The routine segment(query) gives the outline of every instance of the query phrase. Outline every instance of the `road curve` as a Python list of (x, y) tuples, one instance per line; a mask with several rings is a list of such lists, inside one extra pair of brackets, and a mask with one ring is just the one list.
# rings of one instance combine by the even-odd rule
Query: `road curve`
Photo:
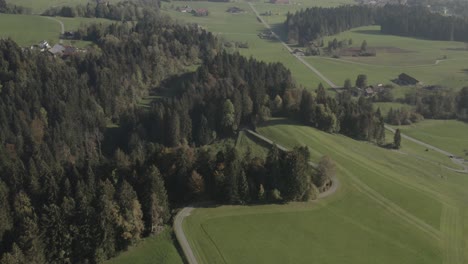
[(273, 36), (298, 60), (311, 70), (324, 81), (332, 88), (337, 88), (338, 86), (320, 72), (314, 67), (302, 58), (302, 57), (295, 54), (292, 54), (292, 49), (284, 42), (281, 39), (271, 28), (269, 24), (262, 18), (251, 2), (248, 3), (248, 4), (259, 20), (263, 23), (266, 28), (270, 30)]
[(185, 218), (190, 215), (190, 214), (194, 209), (194, 207), (186, 207), (179, 211), (178, 213), (175, 217), (173, 227), (174, 225), (174, 231), (177, 239), (182, 249), (188, 264), (198, 264), (197, 260), (191, 248), (183, 231), (182, 223)]
[[(53, 17), (45, 16), (45, 18), (52, 20), (60, 24), (61, 28), (61, 34), (62, 36), (65, 32), (65, 28), (63, 22)], [(63, 41), (61, 38), (59, 41), (60, 45), (61, 43), (62, 45)]]
[[(173, 226), (176, 237), (181, 247), (186, 259), (189, 264), (199, 264), (188, 242), (183, 230), (182, 224), (185, 218), (188, 217), (195, 208), (191, 206), (187, 207), (184, 207), (175, 217)], [(326, 197), (330, 196), (336, 192), (340, 185), (340, 183), (335, 174), (331, 179), (332, 185), (327, 191), (323, 192), (318, 195), (317, 200), (326, 198)], [(245, 129), (244, 131), (261, 140), (271, 145), (275, 144), (274, 142), (267, 138), (251, 130)], [(288, 151), (288, 149), (280, 145), (276, 144), (277, 148), (283, 151)], [(309, 164), (314, 167), (317, 167), (317, 164), (310, 161), (309, 160)]]

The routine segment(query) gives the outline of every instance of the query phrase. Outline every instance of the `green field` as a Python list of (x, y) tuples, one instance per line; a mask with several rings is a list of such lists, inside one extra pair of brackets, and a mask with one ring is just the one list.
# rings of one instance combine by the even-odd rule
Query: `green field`
[(171, 236), (169, 229), (167, 229), (157, 236), (147, 238), (139, 242), (139, 244), (131, 248), (127, 251), (122, 253), (118, 256), (112, 259), (105, 262), (107, 264), (126, 264), (130, 263), (135, 264), (149, 264), (153, 263), (164, 264), (182, 264), (183, 262), (174, 245)]
[(380, 34), (380, 26), (371, 26), (358, 28), (333, 36), (325, 38), (325, 43), (334, 38), (339, 40), (352, 38), (354, 47), (359, 48), (362, 42), (366, 40), (369, 48), (377, 49), (377, 57), (358, 57), (344, 56), (339, 59), (333, 59), (326, 57), (309, 57), (308, 61), (334, 82), (341, 84), (344, 79), (349, 78), (354, 81), (358, 74), (367, 74), (370, 84), (389, 83), (401, 73), (407, 73), (425, 84), (443, 85), (458, 90), (468, 84), (468, 75), (465, 70), (468, 62), (468, 51), (464, 42), (434, 41)]
[(332, 135), (307, 127), (277, 120), (273, 124), (257, 129), (260, 133), (286, 146), (307, 145), (312, 151), (312, 158), (316, 161), (322, 154), (328, 154), (336, 161), (341, 185), (338, 192), (325, 200), (308, 203), (294, 203), (286, 205), (232, 206), (198, 209), (183, 223), (189, 239), (201, 263), (462, 263), (468, 261), (467, 251), (468, 233), (468, 215), (463, 205), (468, 201), (465, 190), (468, 185), (468, 176), (445, 169), (438, 160), (450, 165), (449, 161), (443, 161), (443, 156), (436, 153), (427, 153), (417, 145), (408, 144), (404, 139), (402, 151), (385, 150), (369, 143), (356, 141), (340, 135)]
[(29, 15), (18, 15), (0, 14), (0, 38), (10, 38), (17, 42), (20, 46), (28, 46), (34, 44), (36, 44), (42, 40), (46, 40), (52, 43), (58, 43), (61, 27), (57, 22), (48, 19), (44, 17)]
[[(52, 45), (59, 42), (61, 27), (58, 22), (46, 17), (34, 15), (22, 15), (0, 14), (0, 38), (11, 38), (21, 46), (29, 46), (38, 43), (43, 40), (47, 40)], [(62, 21), (64, 24), (66, 31), (78, 29), (81, 25), (93, 23), (111, 23), (111, 20), (91, 18), (71, 18), (55, 17), (55, 19)], [(77, 46), (83, 46), (89, 44), (89, 42), (79, 41), (69, 41), (65, 40), (63, 44), (73, 44)]]
[(423, 120), (425, 121), (408, 126), (400, 126), (402, 133), (445, 150), (461, 157), (467, 158), (465, 152), (468, 148), (468, 124), (460, 121), (450, 120)]

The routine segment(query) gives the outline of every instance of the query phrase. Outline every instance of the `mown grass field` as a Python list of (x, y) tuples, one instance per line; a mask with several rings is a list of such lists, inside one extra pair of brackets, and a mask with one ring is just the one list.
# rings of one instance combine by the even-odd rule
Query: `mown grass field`
[(460, 121), (450, 120), (423, 120), (425, 121), (408, 126), (400, 126), (402, 133), (422, 141), (430, 143), (432, 145), (445, 150), (461, 157), (468, 158), (465, 153), (466, 149), (468, 152), (468, 124)]
[(0, 14), (0, 38), (10, 38), (17, 42), (21, 46), (28, 46), (34, 44), (36, 44), (42, 40), (46, 40), (52, 43), (58, 43), (61, 28), (59, 24), (56, 22), (43, 17), (31, 15), (20, 15)]
[(112, 259), (105, 262), (107, 264), (126, 264), (130, 263), (135, 264), (149, 264), (153, 263), (164, 264), (184, 264), (174, 245), (171, 236), (170, 230), (167, 229), (157, 236), (147, 238), (143, 240), (137, 245), (131, 248), (127, 251), (122, 253), (118, 256)]
[(184, 223), (184, 228), (201, 263), (463, 263), (467, 261), (468, 216), (464, 206), (468, 200), (465, 190), (468, 185), (468, 175), (451, 172), (436, 161), (444, 158), (436, 153), (429, 153), (403, 140), (403, 148), (399, 151), (386, 150), (365, 142), (356, 141), (340, 135), (332, 135), (307, 127), (277, 120), (270, 125), (257, 129), (261, 134), (286, 146), (307, 145), (312, 151), (312, 159), (316, 161), (323, 154), (330, 155), (336, 162), (341, 186), (337, 193), (325, 200), (308, 203), (294, 203), (285, 205), (232, 206), (198, 209)]
[[(21, 46), (29, 46), (38, 43), (43, 40), (47, 40), (52, 45), (59, 42), (61, 27), (58, 22), (43, 16), (31, 15), (0, 14), (0, 38), (11, 38)], [(62, 21), (64, 24), (66, 31), (72, 31), (78, 29), (80, 26), (93, 23), (104, 23), (108, 24), (113, 22), (107, 19), (85, 18), (73, 18), (55, 17), (55, 19)], [(80, 47), (88, 45), (90, 42), (78, 41), (72, 41), (64, 40), (64, 44), (72, 44)]]
[[(344, 56), (338, 59), (332, 59), (328, 57), (308, 57), (308, 61), (333, 81), (342, 84), (342, 80), (349, 78), (354, 81), (358, 74), (367, 74), (370, 84), (389, 83), (401, 73), (407, 73), (427, 85), (442, 85), (457, 90), (468, 84), (468, 75), (466, 71), (468, 60), (468, 50), (466, 50), (466, 44), (461, 42), (435, 41), (380, 34), (380, 26), (371, 26), (358, 28), (333, 36), (325, 38), (325, 43), (335, 38), (339, 40), (346, 39), (353, 39), (352, 47), (359, 48), (362, 42), (366, 40), (370, 49), (377, 48), (377, 57), (358, 57)], [(407, 88), (397, 89), (401, 96)]]

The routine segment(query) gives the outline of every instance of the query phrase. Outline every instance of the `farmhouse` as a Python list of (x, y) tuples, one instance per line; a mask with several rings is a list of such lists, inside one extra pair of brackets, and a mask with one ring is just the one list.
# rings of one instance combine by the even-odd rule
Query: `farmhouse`
[(196, 16), (208, 16), (209, 13), (207, 9), (201, 8), (199, 9), (192, 10), (192, 14)]
[(372, 88), (374, 87), (369, 86), (371, 87), (367, 87), (365, 90), (365, 96), (370, 97), (374, 95), (375, 93), (374, 89)]
[(66, 46), (63, 48), (65, 48), (63, 52), (63, 56), (65, 57), (66, 56), (70, 56), (76, 53), (77, 52), (77, 48), (70, 46)]
[(49, 49), (51, 47), (49, 43), (45, 40), (41, 41), (38, 45), (38, 46), (41, 50), (45, 49)]
[(59, 56), (63, 55), (64, 51), (65, 51), (65, 47), (64, 46), (59, 44), (55, 44), (50, 50), (49, 48), (49, 52), (53, 55), (55, 56)]
[(305, 56), (305, 54), (302, 50), (298, 49), (296, 49), (292, 52), (294, 55), (301, 56)]

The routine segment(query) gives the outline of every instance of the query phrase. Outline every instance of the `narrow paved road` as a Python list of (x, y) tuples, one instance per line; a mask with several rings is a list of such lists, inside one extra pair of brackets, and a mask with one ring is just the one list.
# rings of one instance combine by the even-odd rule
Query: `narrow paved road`
[[(51, 17), (45, 16), (45, 18), (52, 20), (60, 24), (61, 28), (61, 37), (65, 32), (65, 28), (63, 22), (53, 17)], [(62, 45), (63, 41), (61, 38), (59, 41), (60, 45), (61, 43)]]
[(190, 264), (198, 264), (198, 263), (183, 231), (182, 223), (185, 218), (190, 215), (190, 213), (195, 209), (192, 207), (184, 207), (176, 216), (174, 222), (174, 231), (177, 239), (183, 251), (187, 261)]
[[(177, 239), (182, 249), (187, 260), (188, 264), (199, 264), (188, 242), (183, 230), (182, 224), (185, 218), (188, 217), (195, 208), (190, 206), (182, 209), (176, 216), (174, 222), (174, 230)], [(341, 184), (335, 174), (331, 179), (332, 185), (328, 190), (319, 194), (317, 200), (325, 198), (335, 193)], [(261, 140), (271, 145), (275, 144), (273, 141), (251, 130), (245, 129), (244, 131)], [(277, 148), (283, 151), (289, 151), (286, 147), (276, 144)], [(309, 161), (309, 164), (314, 167), (317, 167), (317, 164)]]
[(251, 2), (248, 3), (248, 4), (259, 20), (263, 23), (266, 28), (270, 30), (273, 36), (297, 59), (307, 67), (311, 70), (324, 81), (332, 88), (337, 88), (338, 86), (320, 72), (314, 67), (306, 61), (302, 57), (292, 53), (292, 49), (272, 30), (270, 26), (260, 15)]
[[(401, 137), (420, 145), (421, 145), (429, 149), (433, 150), (442, 154), (450, 158), (452, 162), (464, 168), (464, 170), (457, 170), (452, 168), (446, 167), (446, 168), (456, 172), (464, 173), (468, 173), (468, 165), (464, 165), (464, 160), (456, 157), (456, 155), (449, 152), (441, 149), (429, 144), (416, 139), (408, 136), (402, 133), (401, 132)], [(389, 126), (385, 125), (385, 128), (393, 133), (395, 133), (395, 129)]]

